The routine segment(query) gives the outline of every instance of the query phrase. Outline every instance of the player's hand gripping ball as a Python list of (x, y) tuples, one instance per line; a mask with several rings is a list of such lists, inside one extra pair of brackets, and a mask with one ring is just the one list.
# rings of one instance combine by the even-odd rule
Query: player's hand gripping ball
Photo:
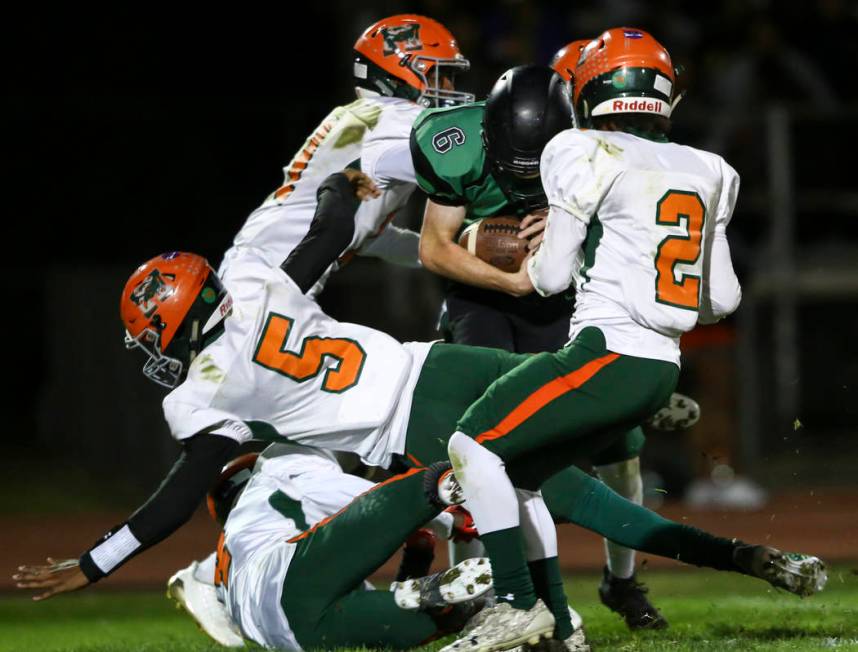
[(483, 261), (505, 272), (517, 272), (528, 252), (528, 240), (519, 238), (520, 222), (517, 218), (500, 216), (481, 219), (468, 226), (460, 235), (458, 243)]

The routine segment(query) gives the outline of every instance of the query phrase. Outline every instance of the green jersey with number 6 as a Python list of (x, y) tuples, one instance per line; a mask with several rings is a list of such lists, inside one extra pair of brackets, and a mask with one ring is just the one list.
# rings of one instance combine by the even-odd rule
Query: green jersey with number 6
[[(493, 174), (482, 140), (482, 126), (485, 110), (485, 101), (456, 107), (426, 110), (417, 117), (411, 132), (411, 150), (418, 186), (436, 203), (449, 206), (464, 206), (467, 211), (462, 228), (482, 218), (499, 215), (513, 215), (522, 218), (525, 212), (507, 197)], [(508, 312), (518, 314), (537, 322), (546, 322), (571, 313), (572, 305), (569, 296), (541, 297), (535, 295), (519, 298), (450, 281), (446, 293)]]
[(467, 208), (466, 225), (482, 218), (497, 215), (516, 214), (516, 208), (505, 195), (491, 172), (491, 167), (482, 144), (482, 124), (485, 106), (484, 101), (457, 107), (425, 110), (417, 119), (411, 132), (411, 150), (419, 187), (435, 202), (442, 205), (463, 206)]

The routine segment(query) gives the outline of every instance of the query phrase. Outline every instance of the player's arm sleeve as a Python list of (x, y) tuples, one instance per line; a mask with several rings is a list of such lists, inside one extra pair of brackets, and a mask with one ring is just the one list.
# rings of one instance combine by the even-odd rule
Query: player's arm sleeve
[(362, 151), (361, 162), (362, 171), (375, 181), (381, 191), (395, 183), (404, 183), (417, 184), (417, 177), (411, 154), (410, 139), (404, 138), (390, 140), (378, 145), (371, 143), (365, 146)]
[(549, 142), (543, 153), (540, 164), (541, 176), (549, 206), (549, 213), (542, 243), (536, 253), (528, 263), (528, 274), (535, 289), (543, 296), (557, 294), (567, 289), (572, 282), (577, 255), (586, 238), (587, 227), (608, 190), (611, 177), (609, 170), (598, 170), (598, 166), (605, 167), (590, 139), (575, 133), (564, 133)]
[(458, 192), (449, 181), (443, 178), (434, 167), (431, 153), (426, 149), (426, 145), (419, 136), (420, 122), (412, 129), (410, 137), (410, 151), (415, 173), (416, 182), (421, 189), (435, 203), (447, 206), (463, 206), (467, 204), (467, 199)]
[(543, 296), (550, 296), (564, 291), (572, 284), (575, 260), (587, 234), (587, 226), (573, 215), (556, 206), (551, 205), (542, 242), (536, 253), (529, 261), (527, 270), (532, 284), (538, 293)]
[(281, 265), (281, 269), (293, 280), (303, 293), (309, 291), (325, 272), (351, 244), (355, 230), (355, 215), (360, 203), (348, 178), (342, 173), (336, 173), (327, 177), (320, 186), (317, 192), (317, 207), (310, 228), (305, 236)]
[(391, 263), (412, 268), (420, 267), (419, 252), (419, 233), (392, 225), (387, 225), (378, 236), (368, 239), (358, 251), (359, 255), (379, 258)]
[(718, 204), (713, 232), (707, 240), (704, 256), (702, 298), (699, 319), (700, 324), (711, 324), (732, 313), (738, 308), (742, 296), (741, 287), (733, 267), (726, 231), (734, 210), (740, 185), (739, 176), (732, 167), (723, 162), (724, 170), (722, 192)]
[(129, 519), (113, 528), (92, 547), (80, 557), (80, 568), (90, 581), (94, 582), (110, 574), (131, 558), (169, 536), (188, 520), (201, 502), (223, 466), (237, 450), (239, 444), (232, 438), (206, 433), (202, 433), (182, 441), (182, 450), (180, 456), (159, 488)]

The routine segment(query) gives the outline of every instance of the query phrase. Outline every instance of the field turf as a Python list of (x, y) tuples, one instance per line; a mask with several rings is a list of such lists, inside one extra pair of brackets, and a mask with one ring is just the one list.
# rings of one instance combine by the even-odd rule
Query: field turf
[[(595, 575), (577, 576), (568, 585), (570, 599), (585, 619), (587, 634), (596, 651), (681, 651), (730, 650), (744, 651), (771, 650), (858, 650), (858, 572), (848, 565), (832, 568), (827, 589), (820, 595), (803, 600), (772, 589), (758, 581), (730, 574), (699, 570), (662, 572), (644, 571), (642, 577), (651, 586), (651, 596), (671, 622), (670, 630), (632, 635), (615, 615), (600, 606), (594, 594), (598, 579)], [(0, 652), (106, 652), (111, 651), (150, 652), (165, 650), (192, 652), (223, 650), (199, 632), (189, 618), (174, 609), (161, 592), (120, 593), (103, 591), (73, 595), (36, 604), (15, 595), (0, 596)]]

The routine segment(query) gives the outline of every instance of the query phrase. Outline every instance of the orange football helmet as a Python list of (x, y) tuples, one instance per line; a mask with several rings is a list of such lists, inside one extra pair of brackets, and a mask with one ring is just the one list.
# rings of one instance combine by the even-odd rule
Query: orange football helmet
[(141, 348), (148, 356), (143, 368), (144, 375), (157, 383), (169, 388), (175, 387), (202, 346), (203, 337), (221, 323), (231, 310), (232, 300), (214, 271), (205, 259), (195, 254), (180, 252), (170, 252), (154, 258), (141, 265), (128, 280), (122, 293), (120, 305), (120, 315), (126, 329), (125, 344), (128, 349)]
[(469, 61), (463, 57), (453, 36), (443, 25), (429, 18), (413, 14), (402, 14), (380, 20), (365, 30), (355, 43), (354, 78), (359, 96), (364, 91), (411, 100), (426, 107), (449, 106), (474, 101), (474, 95), (444, 87), (445, 79), (453, 84), (456, 74), (470, 69)]
[(232, 460), (224, 466), (219, 477), (207, 494), (207, 508), (210, 515), (218, 524), (223, 525), (240, 491), (244, 488), (251, 477), (256, 463), (259, 457), (259, 453), (254, 452), (242, 455)]
[(568, 82), (572, 82), (574, 78), (574, 70), (580, 58), (582, 51), (587, 44), (590, 43), (591, 39), (581, 39), (570, 42), (557, 52), (552, 59), (550, 66)]
[(669, 119), (678, 98), (675, 94), (675, 70), (668, 51), (648, 33), (635, 28), (622, 27), (608, 30), (587, 44), (583, 49), (574, 71), (573, 98), (577, 114), (585, 125), (594, 117), (622, 113), (653, 114)]

